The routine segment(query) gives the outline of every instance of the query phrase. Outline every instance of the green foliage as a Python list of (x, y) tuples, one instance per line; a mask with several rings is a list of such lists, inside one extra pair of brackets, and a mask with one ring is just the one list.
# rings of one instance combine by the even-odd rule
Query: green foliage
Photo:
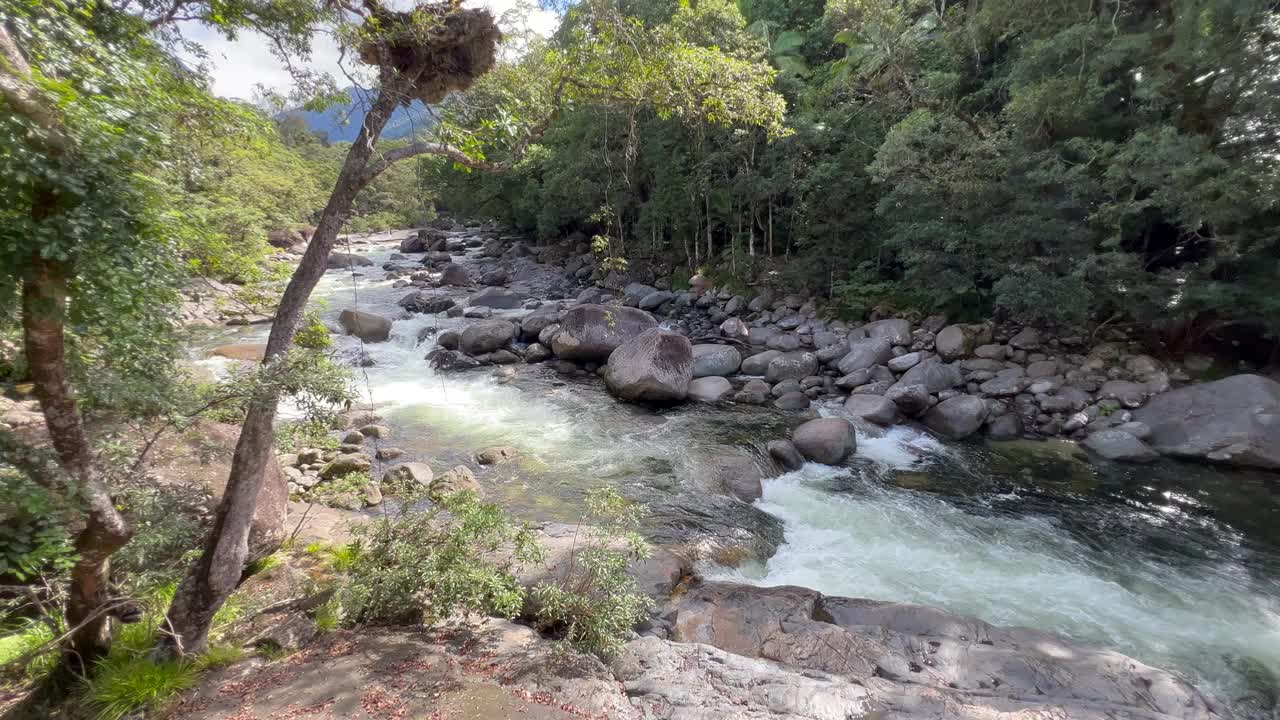
[(355, 558), (337, 594), (348, 623), (434, 623), (457, 613), (480, 612), (509, 618), (519, 613), (525, 595), (512, 574), (518, 565), (536, 560), (540, 554), (531, 529), (513, 524), (498, 506), (480, 502), (470, 491), (450, 494), (424, 511), (412, 510), (408, 501), (400, 512), (353, 528)]
[(303, 449), (314, 448), (325, 450), (336, 450), (340, 444), (339, 439), (333, 435), (330, 429), (331, 425), (321, 419), (305, 420), (279, 421), (274, 435), (276, 448), (283, 453), (297, 452)]
[(0, 678), (29, 681), (34, 682), (45, 678), (57, 667), (59, 658), (56, 646), (50, 645), (56, 636), (53, 627), (44, 619), (24, 621), (12, 627), (0, 627)]
[(299, 347), (311, 350), (326, 350), (332, 346), (332, 341), (328, 329), (315, 311), (307, 311), (304, 316), (294, 336), (294, 344)]
[(198, 549), (205, 533), (204, 519), (207, 513), (207, 505), (202, 493), (190, 488), (159, 484), (144, 480), (117, 486), (116, 501), (121, 512), (135, 530), (135, 537), (113, 556), (112, 569), (116, 582), (126, 588), (136, 590), (175, 582)]
[(44, 574), (57, 575), (71, 568), (75, 558), (75, 552), (66, 526), (67, 498), (55, 498), (50, 491), (16, 471), (0, 467), (0, 577), (25, 582)]
[(610, 657), (625, 643), (637, 623), (643, 620), (651, 604), (650, 598), (639, 590), (627, 572), (630, 562), (648, 557), (648, 545), (638, 531), (647, 508), (629, 503), (611, 486), (592, 491), (587, 498), (588, 513), (583, 522), (590, 524), (581, 528), (582, 544), (575, 543), (572, 557), (564, 575), (554, 581), (540, 584), (533, 591), (539, 626), (554, 631), (580, 651)]
[(85, 702), (93, 713), (95, 720), (120, 720), (140, 710), (158, 710), (184, 690), (194, 686), (199, 676), (199, 669), (192, 663), (180, 661), (157, 662), (149, 657), (143, 656), (119, 662), (106, 661), (98, 668), (83, 694)]
[(352, 509), (359, 509), (364, 507), (365, 489), (374, 482), (368, 472), (351, 472), (322, 481), (313, 488), (310, 493), (313, 500), (327, 506)]

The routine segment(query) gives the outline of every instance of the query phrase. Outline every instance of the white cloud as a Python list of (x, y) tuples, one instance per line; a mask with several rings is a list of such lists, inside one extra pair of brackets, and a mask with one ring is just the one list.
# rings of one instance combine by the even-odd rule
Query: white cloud
[[(257, 85), (286, 94), (292, 85), (292, 78), (284, 63), (272, 52), (270, 41), (263, 35), (250, 31), (242, 32), (236, 40), (230, 41), (195, 23), (184, 23), (182, 28), (185, 38), (202, 44), (208, 56), (206, 60), (215, 94), (228, 98), (253, 99)], [(555, 13), (537, 8), (519, 0), (465, 0), (464, 6), (489, 8), (508, 31), (526, 29), (547, 37), (556, 30), (559, 20)], [(333, 75), (341, 88), (351, 84), (339, 65), (340, 51), (328, 34), (319, 34), (313, 39), (312, 56), (305, 61), (294, 57), (289, 60), (296, 65)], [(364, 84), (369, 83), (361, 66), (347, 58), (343, 64), (345, 69)], [(391, 6), (406, 7), (413, 5), (413, 0), (392, 0)]]

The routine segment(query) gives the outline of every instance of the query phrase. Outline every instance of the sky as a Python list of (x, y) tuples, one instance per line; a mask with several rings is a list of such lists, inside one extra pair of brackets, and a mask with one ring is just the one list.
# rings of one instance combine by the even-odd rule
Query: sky
[[(272, 54), (268, 40), (257, 32), (244, 32), (234, 41), (230, 41), (195, 23), (186, 23), (182, 29), (185, 37), (202, 45), (205, 49), (215, 94), (224, 97), (253, 101), (256, 86), (260, 84), (279, 93), (287, 93), (292, 84), (292, 78), (282, 62)], [(308, 63), (299, 63), (313, 70), (332, 73), (341, 88), (351, 84), (338, 68), (339, 50), (327, 35), (317, 35), (313, 43), (312, 57)], [(535, 8), (524, 8), (526, 27), (542, 35), (550, 35), (556, 27), (558, 19), (555, 13)], [(505, 14), (517, 8), (519, 0), (464, 0), (465, 7), (488, 7), (504, 26), (504, 30), (510, 29), (502, 21)], [(414, 0), (393, 0), (389, 5), (399, 7), (410, 6)], [(348, 58), (348, 72), (352, 69)]]

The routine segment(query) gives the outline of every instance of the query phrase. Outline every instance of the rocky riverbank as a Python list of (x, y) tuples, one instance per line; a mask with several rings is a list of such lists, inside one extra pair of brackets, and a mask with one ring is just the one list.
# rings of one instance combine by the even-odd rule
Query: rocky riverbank
[[(928, 608), (831, 598), (797, 588), (777, 591), (787, 600), (774, 604), (774, 590), (689, 580), (701, 559), (734, 563), (744, 557), (769, 557), (782, 532), (771, 518), (777, 537), (745, 528), (742, 515), (761, 494), (761, 479), (811, 461), (838, 465), (858, 456), (855, 428), (914, 424), (947, 439), (1071, 437), (1105, 458), (1140, 459), (1160, 453), (1274, 468), (1273, 382), (1253, 375), (1190, 385), (1188, 370), (1138, 353), (1132, 344), (1111, 340), (1091, 346), (1070, 338), (1046, 338), (1029, 329), (950, 325), (943, 319), (884, 318), (858, 327), (822, 319), (814, 302), (799, 296), (728, 296), (695, 277), (686, 293), (632, 284), (611, 290), (582, 284), (598, 275), (585, 248), (566, 243), (535, 249), (490, 227), (459, 227), (399, 235), (397, 250), (380, 270), (361, 253), (337, 257), (332, 267), (390, 281), (404, 291), (398, 314), (346, 307), (333, 328), (370, 344), (390, 341), (394, 319), (435, 317), (459, 319), (442, 332), (424, 323), (419, 336), (429, 363), (443, 372), (469, 371), (504, 383), (543, 363), (567, 379), (599, 375), (612, 393), (625, 402), (663, 405), (694, 402), (720, 413), (741, 405), (770, 407), (786, 420), (769, 448), (769, 466), (728, 457), (699, 481), (710, 498), (724, 494), (723, 532), (664, 539), (685, 581), (657, 591), (659, 612), (609, 671), (627, 686), (630, 702), (592, 710), (609, 717), (997, 717), (1056, 712), (1068, 717), (1207, 717), (1225, 711), (1170, 674), (1050, 634), (1000, 629)], [(398, 462), (395, 423), (354, 412), (338, 450), (305, 449), (282, 457), (293, 494), (308, 493), (342, 468), (386, 470), (438, 489), (479, 486), (472, 472), (485, 449), (467, 450), (467, 463), (437, 474), (424, 462)], [(882, 615), (859, 614), (847, 623), (825, 613), (859, 603), (884, 609)], [(376, 484), (348, 498), (351, 508), (381, 501)], [(1100, 441), (1120, 434), (1125, 453), (1112, 453)], [(365, 353), (349, 355), (355, 365), (375, 362)], [(982, 627), (1005, 642), (983, 642)], [(754, 621), (752, 608), (775, 608)]]

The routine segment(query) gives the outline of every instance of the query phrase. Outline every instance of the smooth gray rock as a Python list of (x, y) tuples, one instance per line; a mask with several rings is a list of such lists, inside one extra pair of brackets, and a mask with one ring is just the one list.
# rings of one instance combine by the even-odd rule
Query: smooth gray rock
[(964, 358), (971, 354), (975, 346), (974, 335), (965, 325), (950, 325), (939, 331), (935, 338), (935, 350), (943, 360), (952, 360)]
[(496, 309), (519, 309), (527, 298), (526, 295), (503, 288), (490, 287), (472, 295), (468, 299), (468, 306), (484, 306)]
[(797, 391), (790, 391), (776, 398), (774, 402), (775, 407), (782, 410), (789, 411), (806, 410), (810, 405), (810, 399), (803, 392)]
[(673, 292), (657, 290), (646, 295), (639, 301), (638, 306), (640, 309), (649, 311), (656, 310), (664, 304), (672, 300), (675, 296)]
[(964, 439), (980, 429), (988, 413), (988, 407), (982, 399), (968, 395), (960, 395), (937, 403), (926, 413), (924, 419), (925, 425), (935, 432), (955, 440)]
[(391, 320), (380, 316), (353, 309), (343, 309), (339, 316), (339, 325), (349, 334), (358, 337), (365, 342), (385, 342), (389, 337), (392, 325)]
[(1280, 468), (1280, 383), (1258, 375), (1245, 374), (1211, 382), (1183, 387), (1155, 396), (1132, 416), (1149, 427), (1151, 432), (1148, 442), (1155, 450), (1167, 455), (1200, 459), (1231, 465), (1273, 469)]
[(611, 353), (605, 373), (606, 386), (617, 396), (628, 401), (661, 404), (678, 403), (686, 398), (692, 377), (693, 357), (690, 343), (685, 336), (652, 327), (624, 343)]
[(699, 344), (692, 347), (694, 362), (693, 373), (695, 378), (732, 375), (738, 371), (742, 362), (741, 354), (734, 346), (715, 344)]
[(898, 409), (895, 403), (883, 396), (867, 394), (852, 394), (846, 401), (844, 406), (846, 411), (852, 415), (882, 426), (889, 426), (895, 424), (898, 418)]
[(868, 338), (881, 338), (886, 340), (892, 345), (909, 345), (911, 341), (911, 322), (905, 319), (887, 319), (869, 323), (864, 326)]
[(464, 352), (470, 355), (476, 355), (493, 352), (505, 347), (515, 337), (516, 331), (515, 325), (509, 321), (501, 319), (494, 319), (481, 321), (468, 326), (462, 331), (459, 348)]
[(455, 306), (456, 302), (445, 294), (425, 291), (416, 291), (401, 298), (397, 303), (401, 307), (411, 312), (424, 313), (437, 313), (444, 312)]
[(1127, 431), (1116, 429), (1105, 429), (1090, 434), (1082, 443), (1085, 447), (1104, 458), (1111, 460), (1130, 462), (1149, 462), (1158, 458), (1159, 454), (1149, 447), (1146, 443)]
[(559, 358), (579, 362), (602, 362), (608, 359), (611, 353), (624, 343), (657, 326), (657, 322), (649, 313), (633, 308), (587, 304), (579, 304), (567, 310), (552, 341), (551, 347)]
[(804, 459), (791, 441), (787, 440), (774, 440), (767, 443), (767, 450), (777, 463), (787, 472), (798, 470), (804, 465)]
[(327, 269), (350, 269), (354, 267), (371, 266), (374, 264), (370, 259), (364, 256), (339, 252), (331, 252), (327, 260)]
[(441, 270), (441, 284), (451, 286), (468, 286), (472, 284), (471, 279), (465, 268), (460, 265), (453, 263), (448, 263)]
[(721, 401), (733, 393), (733, 386), (726, 378), (719, 376), (695, 377), (689, 384), (687, 392), (689, 398), (696, 401), (713, 403)]
[(1009, 341), (1009, 345), (1016, 349), (1020, 350), (1031, 351), (1040, 349), (1043, 343), (1040, 332), (1035, 329), (1030, 327), (1026, 327), (1013, 336)]
[(720, 332), (723, 336), (738, 340), (747, 340), (750, 336), (750, 330), (742, 320), (730, 317), (724, 320), (719, 327)]
[(771, 359), (766, 370), (765, 379), (772, 384), (785, 380), (794, 379), (798, 380), (813, 374), (817, 369), (817, 360), (813, 353), (797, 351), (781, 354)]
[(1112, 380), (1103, 383), (1097, 394), (1099, 399), (1116, 399), (1125, 407), (1130, 408), (1136, 408), (1142, 405), (1148, 394), (1148, 390), (1144, 384), (1120, 380)]
[(929, 394), (935, 394), (962, 384), (963, 380), (962, 374), (956, 365), (942, 362), (935, 358), (927, 358), (912, 367), (898, 379), (897, 384), (902, 386), (917, 385), (923, 385)]
[(923, 358), (923, 352), (909, 352), (902, 355), (890, 359), (887, 364), (890, 370), (900, 373), (905, 372), (919, 364)]
[(917, 417), (929, 409), (930, 398), (928, 390), (922, 385), (904, 385), (899, 383), (886, 390), (883, 398), (894, 403), (903, 415), (909, 417)]
[(763, 352), (743, 359), (741, 363), (741, 370), (742, 374), (755, 376), (763, 376), (767, 371), (770, 363), (776, 358), (782, 356), (783, 352), (772, 350), (768, 350)]
[(883, 338), (869, 338), (867, 339), (850, 342), (850, 351), (838, 363), (838, 368), (842, 375), (847, 375), (857, 370), (883, 364), (887, 362), (892, 356), (891, 343)]
[(844, 418), (818, 418), (804, 423), (793, 431), (792, 441), (801, 455), (811, 461), (830, 465), (840, 464), (856, 451), (856, 434), (852, 425)]

